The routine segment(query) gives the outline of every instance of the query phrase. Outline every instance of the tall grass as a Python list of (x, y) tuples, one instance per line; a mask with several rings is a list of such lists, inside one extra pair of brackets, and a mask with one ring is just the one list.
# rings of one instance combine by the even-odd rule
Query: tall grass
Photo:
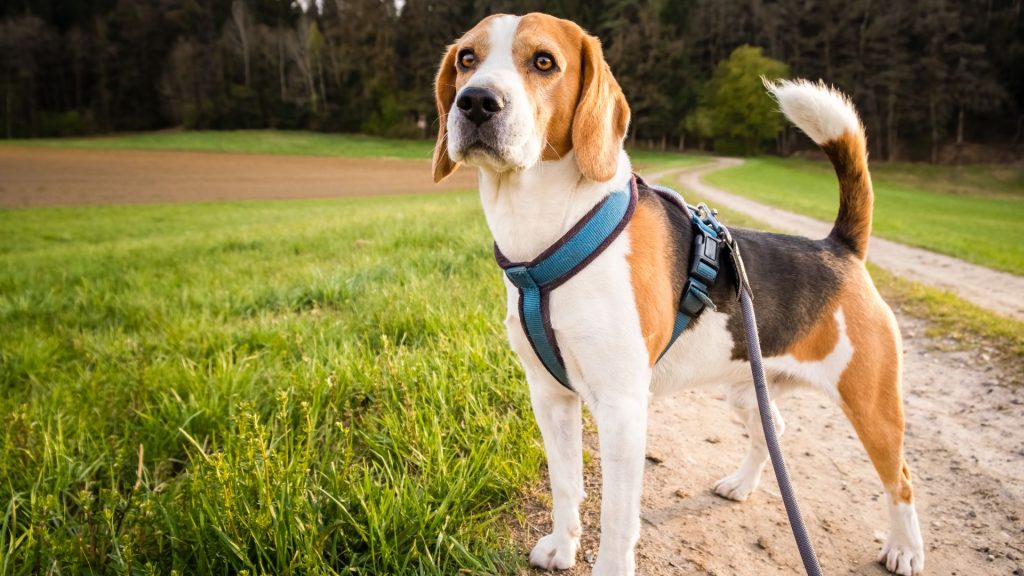
[(508, 547), (499, 518), (536, 474), (541, 455), (518, 366), (505, 345), (501, 323), (503, 292), (476, 199), (466, 194), (415, 198), (0, 211), (0, 428), (0, 574), (72, 573), (431, 574), (515, 572), (521, 561)]

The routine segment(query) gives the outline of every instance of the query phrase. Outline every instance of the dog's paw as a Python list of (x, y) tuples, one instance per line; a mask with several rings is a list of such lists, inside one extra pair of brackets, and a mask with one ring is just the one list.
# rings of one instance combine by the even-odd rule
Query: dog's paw
[(886, 569), (901, 576), (916, 576), (924, 572), (924, 555), (923, 544), (919, 543), (900, 542), (896, 539), (890, 537), (882, 548), (878, 556), (878, 561), (885, 565)]
[(634, 576), (636, 571), (635, 558), (631, 552), (624, 557), (614, 558), (599, 553), (598, 558), (592, 569), (592, 576)]
[(539, 540), (531, 552), (529, 560), (530, 565), (547, 570), (562, 570), (570, 568), (575, 565), (577, 550), (579, 546), (579, 538), (548, 534)]
[(732, 474), (721, 479), (714, 485), (714, 492), (721, 497), (732, 500), (741, 502), (747, 500), (757, 487), (760, 480), (760, 474), (750, 474), (741, 469)]

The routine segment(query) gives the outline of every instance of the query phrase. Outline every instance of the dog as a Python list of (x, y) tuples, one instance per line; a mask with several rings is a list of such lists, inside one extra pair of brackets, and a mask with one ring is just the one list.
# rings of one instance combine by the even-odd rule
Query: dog
[[(571, 388), (562, 385), (541, 361), (521, 323), (518, 290), (506, 276), (508, 339), (524, 368), (533, 408), (546, 451), (552, 495), (552, 532), (540, 539), (530, 553), (529, 564), (546, 569), (567, 569), (575, 564), (581, 533), (579, 507), (584, 495), (581, 402), (587, 403), (598, 429), (603, 488), (600, 545), (593, 575), (635, 574), (634, 548), (640, 536), (640, 510), (649, 396), (708, 383), (724, 385), (730, 405), (746, 425), (751, 440), (748, 454), (735, 472), (717, 482), (714, 492), (730, 500), (745, 501), (757, 487), (769, 456), (753, 392), (739, 307), (735, 297), (735, 273), (727, 267), (709, 294), (714, 306), (703, 311), (667, 350), (689, 266), (693, 227), (663, 195), (640, 183), (629, 223), (597, 257), (547, 296), (548, 318)], [(630, 106), (603, 57), (600, 41), (568, 20), (535, 13), (487, 17), (446, 49), (435, 81), (440, 125), (432, 165), (434, 181), (441, 181), (461, 165), (478, 169), (482, 209), (498, 250), (511, 261), (528, 262), (546, 250), (614, 191), (631, 182), (632, 167), (623, 146), (630, 119)], [(914, 504), (910, 471), (903, 454), (904, 418), (901, 391), (901, 338), (895, 317), (876, 290), (864, 266), (871, 228), (873, 199), (864, 128), (848, 98), (818, 82), (782, 81), (765, 84), (785, 115), (828, 154), (838, 176), (841, 203), (832, 233), (821, 241), (734, 228), (732, 234), (742, 251), (755, 302), (767, 377), (773, 396), (800, 385), (821, 389), (840, 406), (853, 425), (887, 493), (892, 526), (878, 558), (890, 571), (909, 576), (924, 570), (924, 548)], [(783, 433), (783, 421), (773, 403), (776, 431)]]

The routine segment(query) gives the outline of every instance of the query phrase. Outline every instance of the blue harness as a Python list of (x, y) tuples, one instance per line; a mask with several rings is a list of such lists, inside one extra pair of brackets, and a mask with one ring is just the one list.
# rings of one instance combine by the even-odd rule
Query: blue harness
[[(638, 200), (638, 177), (633, 175), (624, 188), (614, 191), (599, 203), (570, 230), (534, 260), (526, 263), (511, 263), (494, 244), (495, 258), (509, 280), (519, 291), (519, 313), (523, 329), (535, 353), (550, 374), (568, 389), (572, 388), (550, 321), (549, 298), (551, 291), (570, 279), (606, 249), (619, 235), (631, 219)], [(689, 207), (675, 191), (657, 186), (649, 187), (681, 209), (692, 220), (694, 233), (688, 279), (683, 290), (670, 341), (661, 355), (665, 354), (683, 331), (707, 306), (716, 309), (708, 294), (721, 269), (722, 249), (722, 228), (711, 211), (702, 204), (695, 208)]]

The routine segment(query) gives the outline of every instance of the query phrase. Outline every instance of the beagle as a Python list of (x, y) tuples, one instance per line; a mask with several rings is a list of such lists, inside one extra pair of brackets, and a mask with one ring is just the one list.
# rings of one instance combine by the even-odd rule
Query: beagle
[[(522, 362), (547, 456), (553, 500), (553, 531), (538, 541), (529, 556), (530, 564), (547, 569), (566, 569), (575, 564), (581, 533), (579, 506), (584, 496), (580, 402), (586, 402), (597, 425), (603, 464), (600, 549), (592, 574), (622, 575), (635, 573), (634, 547), (640, 537), (640, 510), (649, 396), (706, 383), (724, 385), (729, 402), (746, 425), (752, 443), (738, 470), (717, 482), (714, 492), (731, 500), (745, 501), (757, 487), (769, 455), (757, 411), (732, 271), (726, 270), (709, 293), (718, 310), (706, 309), (667, 350), (689, 265), (692, 226), (664, 196), (640, 184), (635, 208), (624, 230), (584, 268), (548, 295), (550, 329), (556, 338), (572, 390), (560, 384), (541, 363), (521, 325), (517, 290), (506, 277), (508, 340)], [(536, 13), (523, 16), (494, 15), (485, 19), (446, 49), (435, 83), (440, 126), (433, 158), (433, 180), (441, 181), (461, 165), (477, 168), (483, 212), (499, 251), (512, 261), (529, 262), (564, 235), (608, 195), (630, 181), (632, 167), (622, 145), (630, 119), (630, 107), (604, 59), (600, 42), (571, 22)], [(833, 232), (823, 240), (732, 229), (743, 253), (755, 301), (766, 370), (773, 395), (799, 385), (816, 387), (837, 402), (852, 423), (887, 492), (892, 526), (878, 558), (889, 570), (907, 576), (923, 572), (924, 548), (914, 504), (910, 472), (903, 455), (904, 416), (901, 395), (901, 337), (893, 314), (876, 290), (864, 266), (871, 226), (873, 195), (867, 164), (864, 129), (848, 98), (821, 84), (786, 81), (766, 84), (785, 115), (825, 150), (838, 174), (841, 202)], [(773, 404), (778, 434), (784, 424)]]

